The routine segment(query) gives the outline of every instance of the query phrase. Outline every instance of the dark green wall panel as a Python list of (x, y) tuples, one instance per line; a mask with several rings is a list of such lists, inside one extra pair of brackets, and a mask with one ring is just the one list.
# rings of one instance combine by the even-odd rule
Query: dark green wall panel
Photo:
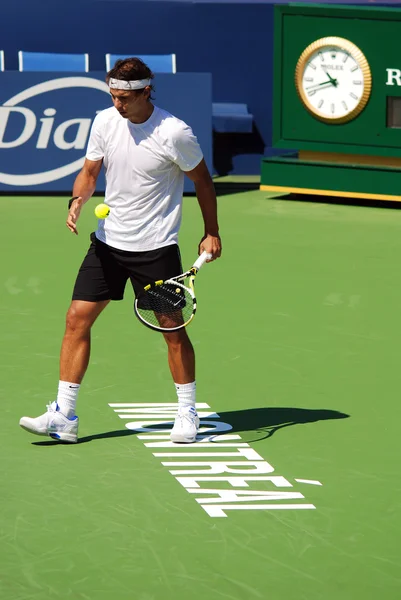
[(261, 184), (280, 187), (290, 187), (308, 189), (337, 191), (342, 192), (354, 192), (370, 194), (401, 195), (400, 170), (395, 168), (342, 165), (330, 163), (302, 161), (297, 159), (275, 158), (266, 158), (262, 161)]

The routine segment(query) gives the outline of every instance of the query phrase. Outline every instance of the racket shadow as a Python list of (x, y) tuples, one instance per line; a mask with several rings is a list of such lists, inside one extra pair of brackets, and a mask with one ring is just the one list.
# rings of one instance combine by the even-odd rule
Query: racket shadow
[(229, 423), (232, 427), (231, 433), (241, 433), (244, 441), (249, 442), (261, 441), (270, 437), (279, 430), (288, 427), (302, 424), (315, 423), (319, 421), (350, 418), (350, 415), (335, 410), (327, 409), (310, 409), (286, 407), (266, 407), (264, 408), (256, 408), (225, 412), (219, 412), (220, 417), (223, 422)]

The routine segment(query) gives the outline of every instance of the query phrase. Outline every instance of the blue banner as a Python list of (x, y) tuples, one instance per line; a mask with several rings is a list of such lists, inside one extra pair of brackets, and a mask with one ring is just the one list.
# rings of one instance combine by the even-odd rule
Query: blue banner
[[(30, 73), (6, 72), (0, 74), (0, 190), (13, 192), (26, 191), (70, 192), (75, 178), (84, 163), (86, 148), (92, 123), (97, 113), (112, 105), (108, 87), (104, 81), (105, 72), (93, 72), (88, 74), (64, 73), (62, 77), (52, 73)], [(212, 168), (212, 118), (211, 75), (207, 73), (159, 74), (155, 79), (155, 103), (188, 123), (197, 135), (209, 167)], [(98, 181), (97, 191), (104, 191), (104, 178), (103, 173)], [(189, 179), (186, 184), (185, 191), (192, 191), (193, 187)]]

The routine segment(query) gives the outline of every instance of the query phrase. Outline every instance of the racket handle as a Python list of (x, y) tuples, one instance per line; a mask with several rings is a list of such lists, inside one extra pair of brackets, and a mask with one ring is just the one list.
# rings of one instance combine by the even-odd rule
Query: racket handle
[(205, 250), (198, 258), (194, 264), (192, 266), (198, 270), (203, 266), (205, 262), (211, 258), (212, 258), (212, 254), (208, 253)]

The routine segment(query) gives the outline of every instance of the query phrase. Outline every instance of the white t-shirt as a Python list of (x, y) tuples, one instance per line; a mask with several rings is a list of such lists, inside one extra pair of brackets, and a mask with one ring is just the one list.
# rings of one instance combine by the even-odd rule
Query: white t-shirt
[(99, 220), (95, 237), (111, 246), (125, 251), (146, 251), (177, 243), (179, 229), (181, 221), (184, 172), (194, 169), (204, 157), (196, 138), (188, 125), (166, 111), (155, 106), (152, 114), (146, 122), (139, 124), (134, 124), (122, 117), (114, 107), (108, 108), (97, 115), (93, 123), (86, 155), (89, 160), (96, 161), (103, 158), (106, 177), (105, 203), (110, 207), (110, 215), (104, 220)]

